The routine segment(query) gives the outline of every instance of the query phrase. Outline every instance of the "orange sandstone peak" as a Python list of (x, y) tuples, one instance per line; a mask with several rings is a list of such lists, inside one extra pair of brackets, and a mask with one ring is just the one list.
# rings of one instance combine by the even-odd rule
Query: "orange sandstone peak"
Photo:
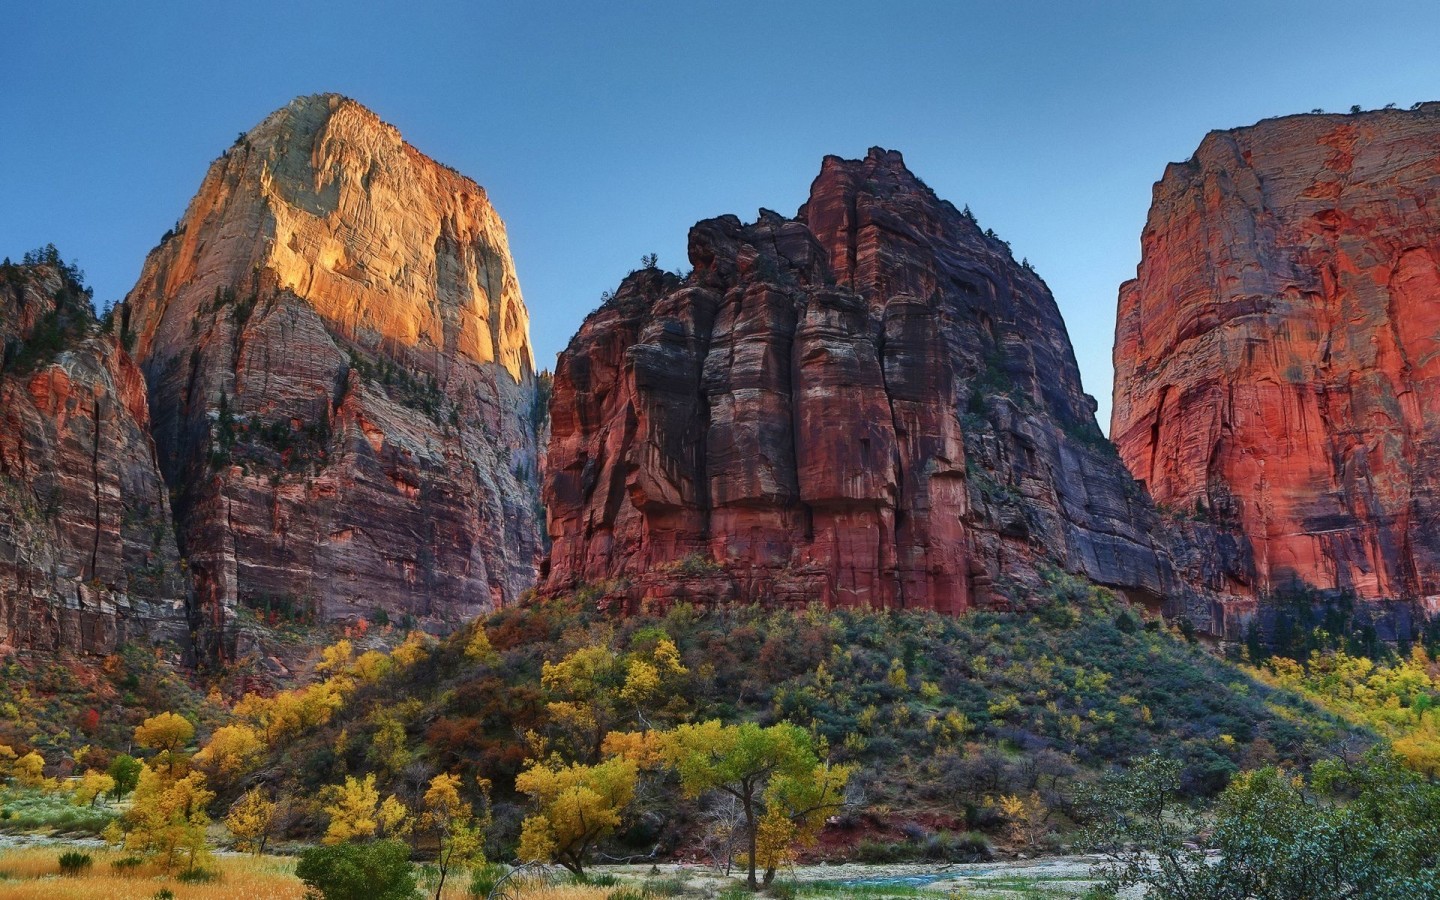
[(528, 324), (503, 225), (480, 186), (405, 144), (398, 131), (359, 103), (332, 93), (298, 98), (242, 136), (212, 167), (174, 235), (153, 251), (131, 297), (141, 357), (171, 354), (184, 344), (185, 328), (161, 328), (169, 320), (185, 322), (220, 289), (241, 284), (258, 272), (311, 305), (334, 328), (361, 345), (407, 348), (420, 358), (454, 354), (479, 362), (499, 362), (517, 381), (533, 367)]
[(160, 466), (173, 492), (179, 539), (195, 580), (194, 618), (211, 654), (244, 651), (243, 609), (268, 619), (412, 618), (441, 629), (513, 599), (533, 581), (537, 554), (537, 440), (532, 413), (536, 390), (526, 314), (502, 222), (479, 185), (419, 153), (364, 106), (335, 94), (299, 98), (239, 138), (211, 167), (184, 216), (148, 258), (121, 319), (144, 369)]

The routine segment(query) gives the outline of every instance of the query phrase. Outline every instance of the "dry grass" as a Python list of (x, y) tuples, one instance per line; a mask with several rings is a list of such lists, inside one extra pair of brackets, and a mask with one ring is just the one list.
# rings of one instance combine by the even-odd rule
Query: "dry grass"
[[(161, 889), (169, 889), (177, 900), (304, 900), (305, 887), (294, 875), (296, 859), (272, 856), (217, 856), (213, 865), (221, 876), (209, 884), (186, 884), (148, 864), (120, 875), (110, 865), (127, 854), (103, 849), (83, 849), (94, 859), (90, 869), (80, 876), (60, 876), (58, 856), (70, 847), (55, 845), (0, 850), (0, 900), (151, 900)], [(523, 893), (525, 900), (605, 900), (614, 889), (582, 884), (534, 888)], [(469, 873), (460, 872), (448, 881), (442, 900), (468, 900)], [(427, 894), (433, 896), (433, 885)]]
[(605, 900), (610, 894), (615, 889), (588, 885), (561, 885), (557, 886), (536, 888), (524, 892), (523, 897), (527, 900)]
[(294, 860), (278, 857), (218, 857), (215, 863), (221, 877), (208, 884), (186, 884), (160, 874), (155, 868), (143, 867), (129, 874), (117, 874), (109, 865), (123, 854), (102, 850), (88, 851), (95, 861), (86, 874), (73, 877), (60, 876), (57, 859), (64, 848), (47, 847), (9, 850), (0, 853), (0, 900), (92, 900), (97, 897), (112, 900), (150, 900), (162, 888), (171, 890), (177, 900), (223, 900), (240, 896), (248, 900), (303, 900), (305, 886), (293, 876)]

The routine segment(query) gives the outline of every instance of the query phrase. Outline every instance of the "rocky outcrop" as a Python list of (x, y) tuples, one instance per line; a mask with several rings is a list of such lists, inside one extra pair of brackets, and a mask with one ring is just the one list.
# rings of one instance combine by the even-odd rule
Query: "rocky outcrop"
[[(751, 225), (729, 216), (699, 223), (689, 234), (691, 273), (683, 278), (651, 268), (632, 273), (572, 340), (556, 368), (545, 491), (552, 548), (542, 576), (551, 592), (589, 586), (625, 603), (686, 598), (960, 610), (1004, 600), (1009, 585), (1035, 583), (1038, 570), (1050, 564), (1191, 615), (1201, 628), (1213, 625), (1215, 598), (1178, 578), (1156, 512), (1099, 432), (1055, 303), (1040, 277), (1013, 258), (1007, 245), (925, 187), (895, 153), (876, 149), (860, 162), (827, 157), (808, 201), (792, 219), (765, 210)], [(1186, 563), (1194, 570), (1222, 568), (1205, 551)]]
[(1169, 166), (1155, 190), (1136, 278), (1121, 288), (1115, 352), (1116, 380), (1111, 434), (1127, 464), (1157, 501), (1197, 517), (1231, 525), (1253, 548), (1253, 565), (1235, 587), (1261, 597), (1299, 587), (1350, 591), (1363, 598), (1440, 602), (1440, 218), (1440, 103), (1407, 111), (1291, 116), (1206, 136), (1192, 160)]
[(125, 642), (144, 639), (172, 641), (183, 647), (187, 640), (184, 585), (166, 494), (147, 429), (148, 418), (142, 374), (110, 334), (99, 333), (86, 290), (53, 252), (27, 265), (0, 265), (0, 508), (0, 648), (108, 655)]
[(528, 324), (502, 224), (480, 186), (417, 152), (369, 110), (341, 96), (304, 97), (268, 117), (216, 160), (183, 218), (152, 253), (126, 302), (122, 324), (145, 371), (160, 465), (172, 489), (180, 542), (194, 572), (197, 626), (224, 652), (238, 610), (303, 618), (410, 617), (444, 627), (513, 599), (531, 583), (537, 560), (535, 394)]

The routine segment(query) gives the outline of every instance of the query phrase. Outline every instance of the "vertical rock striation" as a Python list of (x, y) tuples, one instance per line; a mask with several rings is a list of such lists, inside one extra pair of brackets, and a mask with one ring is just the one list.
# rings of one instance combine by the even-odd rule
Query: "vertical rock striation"
[(125, 307), (124, 320), (149, 384), (154, 434), (164, 475), (172, 490), (180, 543), (195, 576), (197, 626), (220, 651), (239, 606), (265, 614), (346, 619), (380, 614), (450, 624), (513, 599), (531, 583), (538, 555), (535, 396), (528, 323), (502, 223), (480, 186), (419, 153), (365, 107), (337, 95), (302, 97), (260, 123), (215, 161), (181, 221), (150, 255)]
[(140, 371), (109, 334), (99, 334), (88, 295), (53, 253), (50, 261), (0, 267), (0, 443), (0, 647), (53, 652), (109, 654), (125, 641), (151, 638), (186, 643), (185, 594), (166, 490), (158, 472), (149, 433), (144, 384)]
[(571, 340), (556, 369), (544, 495), (553, 545), (542, 575), (550, 592), (598, 582), (620, 602), (698, 597), (958, 611), (999, 601), (1010, 583), (1033, 583), (1041, 566), (1056, 566), (1186, 612), (1208, 627), (1213, 610), (1206, 594), (1183, 584), (1160, 538), (1161, 521), (1094, 424), (1094, 400), (1084, 394), (1063, 323), (1048, 289), (1003, 243), (923, 185), (893, 152), (876, 149), (859, 162), (827, 157), (808, 201), (792, 219), (765, 210), (751, 225), (730, 216), (700, 222), (689, 234), (692, 273), (683, 278), (650, 268), (632, 274)]
[(1121, 288), (1114, 357), (1116, 370), (1112, 435), (1126, 463), (1157, 501), (1234, 526), (1254, 550), (1248, 592), (1263, 595), (1297, 586), (1348, 590), (1363, 598), (1425, 601), (1433, 611), (1440, 597), (1440, 317), (1440, 103), (1405, 111), (1292, 116), (1206, 136), (1192, 160), (1169, 166), (1155, 190), (1136, 278)]

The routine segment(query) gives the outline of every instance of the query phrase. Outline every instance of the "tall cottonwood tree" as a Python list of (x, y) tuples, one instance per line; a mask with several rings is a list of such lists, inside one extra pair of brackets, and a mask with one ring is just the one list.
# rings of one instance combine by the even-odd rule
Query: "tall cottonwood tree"
[(662, 737), (663, 754), (668, 764), (678, 773), (684, 793), (691, 798), (717, 790), (737, 799), (743, 814), (748, 845), (747, 884), (752, 891), (760, 889), (757, 868), (763, 868), (767, 885), (773, 878), (776, 870), (796, 843), (811, 837), (822, 824), (826, 813), (840, 807), (850, 770), (821, 763), (807, 732), (788, 722), (765, 727), (752, 723), (726, 725), (714, 720), (702, 723), (682, 725)]

